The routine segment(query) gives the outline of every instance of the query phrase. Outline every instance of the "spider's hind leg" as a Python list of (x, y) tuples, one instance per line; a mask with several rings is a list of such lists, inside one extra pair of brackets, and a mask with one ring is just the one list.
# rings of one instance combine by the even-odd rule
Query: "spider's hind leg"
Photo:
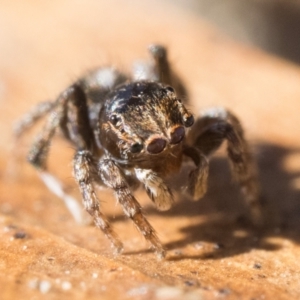
[(196, 122), (190, 133), (189, 142), (201, 153), (207, 156), (214, 152), (222, 143), (225, 139), (227, 142), (227, 152), (234, 179), (239, 183), (246, 202), (249, 207), (252, 219), (255, 224), (261, 224), (262, 219), (260, 187), (258, 181), (256, 165), (254, 161), (248, 144), (244, 137), (243, 130), (239, 121), (232, 113), (222, 108), (211, 108), (213, 109), (206, 110)]
[(167, 48), (159, 44), (153, 44), (148, 47), (148, 49), (151, 59), (147, 62), (138, 62), (134, 64), (133, 73), (133, 80), (146, 80), (159, 82), (173, 87), (176, 91), (177, 95), (185, 99), (189, 97), (186, 89), (182, 81), (179, 77), (174, 71), (169, 61), (168, 57), (168, 53)]
[(31, 127), (41, 118), (54, 108), (55, 104), (55, 102), (49, 101), (43, 101), (45, 102), (38, 103), (32, 110), (27, 113), (15, 124), (14, 129), (14, 133), (16, 137), (20, 136)]

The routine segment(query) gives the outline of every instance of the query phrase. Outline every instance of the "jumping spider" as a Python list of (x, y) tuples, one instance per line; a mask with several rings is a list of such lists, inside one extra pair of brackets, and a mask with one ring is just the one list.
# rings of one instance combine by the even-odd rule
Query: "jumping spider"
[[(137, 64), (132, 76), (128, 76), (110, 67), (96, 69), (74, 83), (61, 93), (55, 101), (41, 103), (18, 123), (17, 134), (22, 133), (46, 113), (50, 113), (45, 126), (34, 142), (28, 157), (29, 162), (37, 168), (47, 185), (68, 203), (68, 197), (55, 179), (46, 172), (46, 161), (50, 143), (58, 126), (67, 140), (77, 148), (73, 161), (73, 172), (81, 193), (85, 209), (93, 218), (95, 223), (109, 239), (116, 252), (121, 252), (123, 247), (119, 239), (101, 212), (100, 203), (94, 191), (94, 185), (102, 185), (112, 189), (126, 216), (132, 219), (138, 229), (150, 243), (159, 257), (165, 257), (165, 251), (153, 228), (144, 216), (140, 205), (131, 192), (138, 184), (142, 183), (148, 195), (159, 210), (166, 210), (171, 207), (173, 200), (172, 192), (166, 183), (166, 179), (179, 171), (184, 156), (191, 159), (195, 167), (190, 173), (186, 191), (195, 199), (201, 198), (206, 191), (208, 172), (208, 158), (226, 139), (229, 159), (234, 177), (240, 185), (254, 222), (258, 222), (260, 218), (259, 190), (257, 181), (255, 165), (244, 137), (242, 128), (238, 120), (233, 114), (222, 108), (214, 108), (207, 110), (194, 121), (194, 117), (186, 108), (180, 98), (186, 94), (184, 87), (179, 79), (172, 71), (168, 62), (166, 49), (158, 44), (149, 47), (151, 58), (150, 62)], [(76, 216), (76, 208), (70, 204), (72, 213)], [(194, 124), (193, 128), (186, 130)]]

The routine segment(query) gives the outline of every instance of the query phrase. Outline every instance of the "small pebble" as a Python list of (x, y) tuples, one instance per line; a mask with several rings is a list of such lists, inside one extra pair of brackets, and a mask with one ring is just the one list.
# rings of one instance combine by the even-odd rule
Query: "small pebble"
[(184, 282), (186, 286), (194, 286), (195, 284), (195, 282), (187, 280), (187, 281)]
[(260, 263), (255, 263), (253, 266), (253, 268), (257, 269), (261, 269), (262, 267)]
[(204, 246), (203, 242), (198, 242), (194, 244), (194, 248), (197, 250), (199, 250), (203, 248)]
[(156, 297), (159, 299), (181, 299), (178, 297), (182, 297), (183, 296), (183, 292), (181, 289), (174, 287), (161, 287), (156, 290)]
[(182, 256), (183, 255), (182, 250), (175, 250), (174, 253), (176, 256)]
[(87, 287), (85, 282), (83, 281), (80, 282), (80, 287), (85, 290)]
[(220, 289), (219, 292), (220, 294), (225, 295), (229, 295), (231, 292), (232, 291), (228, 288), (222, 288), (224, 289)]
[(27, 237), (25, 236), (27, 236), (25, 232), (21, 231), (18, 231), (20, 232), (16, 232), (14, 235), (14, 238), (17, 239), (23, 239)]
[(54, 257), (48, 257), (47, 260), (52, 261), (56, 260), (55, 259)]
[(225, 245), (221, 243), (215, 243), (214, 245), (214, 249), (221, 249), (225, 248)]
[(32, 289), (34, 289), (38, 288), (38, 279), (33, 279), (28, 282), (28, 287)]
[(43, 294), (44, 294), (48, 293), (51, 288), (51, 286), (52, 286), (50, 282), (45, 280), (42, 280), (39, 284), (39, 291)]
[(127, 292), (127, 295), (131, 297), (139, 296), (140, 295), (144, 295), (148, 293), (149, 289), (149, 287), (145, 285), (142, 285), (142, 286), (135, 288), (132, 289)]
[(62, 289), (65, 291), (70, 290), (72, 288), (72, 284), (71, 283), (67, 281), (63, 281), (61, 285)]

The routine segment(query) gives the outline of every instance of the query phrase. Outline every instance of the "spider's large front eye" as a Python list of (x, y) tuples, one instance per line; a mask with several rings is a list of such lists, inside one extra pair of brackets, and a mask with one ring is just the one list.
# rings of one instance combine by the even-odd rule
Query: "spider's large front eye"
[(142, 148), (143, 150), (143, 145), (139, 143), (133, 143), (135, 144), (131, 145), (130, 149), (131, 153), (137, 153), (141, 152)]
[(163, 151), (166, 146), (166, 140), (161, 138), (157, 138), (155, 139), (154, 139), (148, 144), (147, 149), (148, 153), (153, 154), (157, 154)]
[(183, 139), (185, 135), (185, 131), (184, 127), (181, 126), (176, 128), (171, 132), (170, 137), (171, 135), (170, 143), (172, 144), (176, 144), (180, 143)]

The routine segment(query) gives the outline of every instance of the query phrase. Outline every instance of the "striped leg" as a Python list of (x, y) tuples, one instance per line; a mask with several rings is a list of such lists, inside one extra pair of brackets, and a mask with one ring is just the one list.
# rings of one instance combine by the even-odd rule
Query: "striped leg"
[(165, 256), (165, 251), (153, 228), (144, 216), (140, 205), (137, 201), (132, 194), (125, 181), (119, 169), (111, 159), (105, 159), (100, 161), (98, 169), (101, 177), (104, 183), (114, 191), (119, 203), (120, 203), (126, 216), (132, 219), (137, 228), (145, 238), (146, 240), (150, 242), (156, 253), (158, 258), (161, 259)]
[(243, 130), (238, 120), (233, 114), (222, 108), (212, 108), (212, 109), (205, 111), (200, 118), (196, 121), (191, 133), (190, 140), (195, 148), (205, 155), (208, 155), (215, 151), (225, 139), (227, 142), (227, 148), (228, 156), (234, 179), (239, 183), (246, 202), (250, 209), (250, 212), (254, 223), (258, 224), (262, 223), (260, 195), (260, 189), (257, 176), (257, 170), (256, 165), (253, 159), (247, 142), (244, 137)]
[(100, 210), (100, 203), (94, 191), (93, 183), (92, 182), (97, 179), (97, 172), (95, 171), (97, 167), (89, 151), (84, 150), (77, 152), (74, 158), (73, 164), (73, 168), (74, 176), (79, 186), (80, 191), (83, 199), (84, 206), (86, 210), (93, 218), (96, 226), (102, 230), (105, 235), (111, 242), (112, 246), (116, 251), (116, 253), (121, 253), (123, 246), (118, 237), (113, 230), (103, 215)]

